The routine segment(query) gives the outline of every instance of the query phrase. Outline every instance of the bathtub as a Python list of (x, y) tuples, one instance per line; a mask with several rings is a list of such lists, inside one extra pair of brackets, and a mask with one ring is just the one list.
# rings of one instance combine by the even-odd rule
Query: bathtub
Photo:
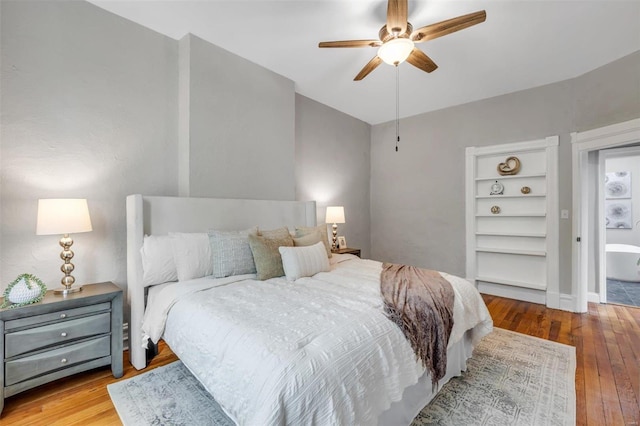
[(621, 244), (606, 244), (606, 278), (623, 281), (640, 282), (640, 267), (637, 263), (640, 258), (640, 247), (631, 245)]

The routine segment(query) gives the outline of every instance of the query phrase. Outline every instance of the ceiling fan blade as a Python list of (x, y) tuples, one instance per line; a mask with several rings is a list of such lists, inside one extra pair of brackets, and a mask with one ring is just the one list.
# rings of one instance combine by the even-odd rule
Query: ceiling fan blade
[(363, 79), (365, 77), (379, 65), (382, 63), (382, 59), (381, 59), (376, 55), (372, 60), (367, 63), (354, 79), (354, 81), (359, 81)]
[(434, 71), (438, 66), (434, 63), (432, 59), (430, 58), (422, 51), (420, 49), (414, 48), (409, 56), (406, 61), (412, 65), (428, 73)]
[(466, 28), (483, 22), (486, 20), (486, 13), (484, 10), (472, 13), (447, 20), (437, 23), (422, 27), (414, 31), (411, 35), (411, 39), (416, 43), (434, 39)]
[(389, 34), (401, 35), (405, 33), (407, 28), (408, 12), (408, 4), (407, 0), (388, 0), (387, 17), (386, 27)]
[(381, 46), (382, 42), (378, 40), (347, 40), (345, 41), (334, 41), (320, 42), (318, 47), (323, 48), (344, 48), (367, 47), (376, 47)]

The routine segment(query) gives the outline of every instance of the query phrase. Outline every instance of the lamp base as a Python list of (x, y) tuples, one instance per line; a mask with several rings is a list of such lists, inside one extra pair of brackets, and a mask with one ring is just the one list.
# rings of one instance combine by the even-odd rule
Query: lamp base
[(55, 289), (54, 290), (54, 294), (61, 294), (64, 296), (74, 293), (82, 291), (82, 286), (75, 286), (73, 287), (68, 287), (70, 288), (63, 287), (59, 287)]
[(64, 236), (60, 239), (59, 243), (63, 250), (60, 255), (60, 258), (64, 260), (64, 262), (60, 269), (65, 274), (61, 281), (62, 286), (54, 290), (54, 294), (61, 294), (65, 296), (69, 294), (79, 292), (82, 290), (82, 286), (72, 287), (75, 282), (75, 278), (71, 274), (75, 268), (71, 260), (75, 254), (70, 248), (73, 244), (73, 240), (68, 234), (64, 234)]

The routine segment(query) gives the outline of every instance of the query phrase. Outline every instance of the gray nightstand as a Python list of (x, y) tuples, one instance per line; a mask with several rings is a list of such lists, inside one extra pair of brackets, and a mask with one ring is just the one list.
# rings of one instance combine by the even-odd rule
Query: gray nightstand
[(341, 254), (352, 254), (359, 257), (361, 256), (361, 251), (360, 249), (352, 248), (340, 248), (342, 249), (338, 249), (332, 250), (332, 253)]
[(0, 376), (0, 414), (4, 405), (5, 398), (40, 385), (83, 371), (110, 364), (114, 377), (118, 378), (123, 375), (123, 299), (122, 290), (111, 282), (95, 284), (84, 285), (81, 292), (71, 294), (64, 297), (48, 291), (42, 302), (13, 309), (0, 309), (0, 355), (3, 366)]

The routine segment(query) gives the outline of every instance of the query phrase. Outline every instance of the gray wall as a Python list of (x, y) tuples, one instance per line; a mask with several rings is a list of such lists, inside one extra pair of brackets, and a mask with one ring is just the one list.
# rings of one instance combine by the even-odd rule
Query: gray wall
[(61, 278), (58, 240), (61, 236), (35, 236), (38, 198), (87, 198), (94, 230), (88, 233), (73, 235), (76, 267), (74, 274), (78, 283), (112, 280), (123, 287), (126, 280), (125, 199), (126, 194), (177, 195), (177, 43), (170, 39), (83, 2), (25, 2), (1, 1), (1, 47), (2, 73), (0, 83), (2, 119), (0, 149), (1, 206), (2, 220), (0, 231), (1, 254), (0, 290), (21, 273), (35, 273), (51, 288), (58, 286)]
[(361, 248), (363, 257), (368, 257), (370, 253), (369, 185), (370, 175), (370, 128), (368, 124), (301, 95), (296, 94), (296, 151), (295, 155), (296, 173), (296, 200), (316, 200), (318, 223), (324, 223), (327, 205), (342, 205), (345, 209), (345, 224), (338, 225), (338, 235), (345, 235), (348, 246)]
[[(235, 198), (293, 200), (295, 196), (294, 165), (295, 90), (292, 81), (192, 35), (186, 35), (187, 41), (180, 42), (181, 56), (184, 49), (189, 49), (189, 111), (189, 195)], [(181, 150), (186, 142), (181, 140)]]
[[(571, 157), (570, 132), (581, 131), (640, 117), (640, 51), (626, 57), (574, 79), (429, 113), (401, 120), (400, 152), (394, 152), (395, 125), (392, 121), (372, 127), (371, 167), (371, 245), (373, 258), (413, 264), (442, 270), (461, 275), (465, 275), (464, 164), (464, 147), (481, 146), (537, 139), (552, 135), (560, 135), (559, 159), (560, 209), (571, 209)], [(571, 293), (571, 220), (560, 220), (560, 288), (562, 293)]]
[(636, 52), (625, 57), (596, 69), (577, 78), (572, 81), (573, 89), (573, 99), (574, 121), (572, 131), (584, 131), (630, 120), (640, 117), (640, 52)]
[(56, 287), (61, 277), (58, 236), (35, 236), (37, 202), (38, 198), (87, 197), (95, 231), (73, 236), (77, 283), (111, 280), (126, 287), (125, 198), (127, 194), (210, 196), (267, 199), (315, 199), (321, 195), (308, 189), (329, 181), (333, 192), (319, 199), (319, 221), (324, 220), (324, 205), (345, 204), (348, 223), (340, 228), (350, 244), (367, 251), (369, 244), (369, 125), (302, 97), (296, 101), (294, 82), (190, 35), (177, 42), (83, 1), (32, 2), (0, 1), (2, 69), (1, 82), (0, 207), (0, 291), (20, 273), (35, 273), (51, 288)]

